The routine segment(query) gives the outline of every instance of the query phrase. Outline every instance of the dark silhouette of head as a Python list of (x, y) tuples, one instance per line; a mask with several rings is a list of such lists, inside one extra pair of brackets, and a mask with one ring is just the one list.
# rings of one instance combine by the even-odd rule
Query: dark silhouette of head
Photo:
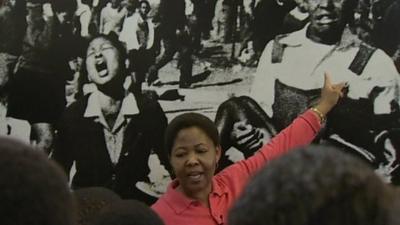
[(93, 225), (163, 225), (164, 223), (156, 213), (150, 208), (145, 204), (136, 200), (122, 200), (115, 203), (104, 209), (98, 217), (94, 220)]
[(30, 225), (73, 225), (75, 220), (75, 203), (72, 195), (69, 189), (67, 179), (63, 171), (41, 151), (23, 143), (8, 138), (0, 137), (0, 191), (0, 218), (1, 224)]
[(82, 188), (75, 191), (74, 193), (77, 203), (77, 209), (78, 213), (77, 224), (80, 225), (88, 225), (92, 224), (93, 220), (98, 217), (101, 211), (102, 210), (113, 203), (122, 200), (117, 194), (110, 190), (106, 188), (102, 187), (85, 187), (87, 188)]
[(389, 221), (391, 217), (395, 194), (392, 188), (386, 185), (374, 172), (371, 168), (359, 160), (330, 147), (320, 145), (307, 147), (295, 150), (288, 154), (271, 162), (265, 167), (253, 178), (229, 213), (229, 225), (338, 225), (363, 225), (367, 224), (372, 225), (391, 224)]

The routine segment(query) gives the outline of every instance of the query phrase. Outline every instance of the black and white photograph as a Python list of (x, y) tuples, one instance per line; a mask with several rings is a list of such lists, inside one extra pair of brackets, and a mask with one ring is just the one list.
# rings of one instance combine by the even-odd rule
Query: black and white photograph
[[(321, 128), (311, 143), (326, 145), (366, 163), (384, 183), (400, 186), (400, 0), (0, 0), (0, 135), (12, 137), (41, 151), (62, 168), (73, 191), (94, 187), (106, 188), (114, 192), (122, 199), (135, 199), (151, 207), (180, 176), (167, 142), (168, 124), (178, 116), (190, 113), (199, 113), (211, 120), (218, 131), (220, 152), (214, 169), (217, 173), (236, 163), (252, 157), (270, 141), (310, 108), (321, 121)], [(325, 88), (331, 85), (334, 89), (340, 85), (340, 97), (325, 113), (315, 107), (324, 99)], [(217, 224), (227, 224), (226, 220), (215, 219)]]

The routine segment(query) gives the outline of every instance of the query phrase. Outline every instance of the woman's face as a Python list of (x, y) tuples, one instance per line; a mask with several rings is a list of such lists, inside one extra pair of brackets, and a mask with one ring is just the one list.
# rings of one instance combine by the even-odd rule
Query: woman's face
[(141, 3), (140, 6), (139, 10), (141, 15), (142, 15), (146, 16), (149, 12), (150, 10), (150, 6), (149, 8), (148, 4), (144, 3)]
[(118, 0), (111, 0), (111, 4), (112, 8), (118, 8), (120, 5), (120, 1)]
[(125, 5), (128, 11), (134, 12), (137, 6), (137, 2), (139, 1), (136, 0), (126, 0), (125, 3)]
[(110, 81), (115, 77), (119, 75), (120, 67), (120, 59), (120, 55), (117, 48), (113, 45), (110, 41), (103, 37), (99, 37), (92, 40), (89, 45), (87, 51), (86, 65), (87, 69), (88, 75), (91, 81), (98, 85), (102, 85)]
[(175, 139), (172, 149), (170, 159), (171, 164), (182, 189), (186, 194), (191, 195), (206, 190), (211, 191), (212, 178), (216, 169), (216, 166), (221, 154), (221, 148), (215, 146), (212, 140), (200, 129), (196, 127), (189, 127), (179, 131)]
[(310, 26), (312, 30), (317, 31), (313, 33), (319, 34), (324, 33), (332, 33), (342, 32), (344, 25), (350, 21), (346, 21), (346, 15), (350, 9), (344, 8), (346, 0), (307, 0), (307, 5), (310, 16)]

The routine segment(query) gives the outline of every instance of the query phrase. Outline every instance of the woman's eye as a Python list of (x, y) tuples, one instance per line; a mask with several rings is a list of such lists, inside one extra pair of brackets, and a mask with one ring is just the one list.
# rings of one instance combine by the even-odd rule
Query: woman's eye
[(87, 53), (87, 57), (94, 55), (94, 51), (90, 51), (88, 52)]
[(101, 47), (102, 52), (103, 51), (113, 49), (114, 47), (110, 45), (105, 45)]
[(182, 153), (184, 152), (180, 153), (176, 153), (175, 156), (178, 158), (184, 157), (186, 153)]
[(205, 153), (209, 150), (205, 149), (198, 149), (197, 152), (200, 153)]

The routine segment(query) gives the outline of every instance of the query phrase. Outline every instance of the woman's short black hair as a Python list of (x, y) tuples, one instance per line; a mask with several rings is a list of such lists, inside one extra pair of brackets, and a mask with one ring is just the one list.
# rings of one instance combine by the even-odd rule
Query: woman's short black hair
[(172, 151), (172, 147), (174, 143), (176, 137), (179, 132), (184, 129), (192, 127), (196, 127), (202, 130), (213, 142), (215, 146), (220, 146), (219, 134), (217, 129), (214, 123), (207, 117), (201, 114), (197, 113), (184, 113), (174, 118), (168, 125), (165, 133), (164, 146), (168, 156), (170, 156)]

